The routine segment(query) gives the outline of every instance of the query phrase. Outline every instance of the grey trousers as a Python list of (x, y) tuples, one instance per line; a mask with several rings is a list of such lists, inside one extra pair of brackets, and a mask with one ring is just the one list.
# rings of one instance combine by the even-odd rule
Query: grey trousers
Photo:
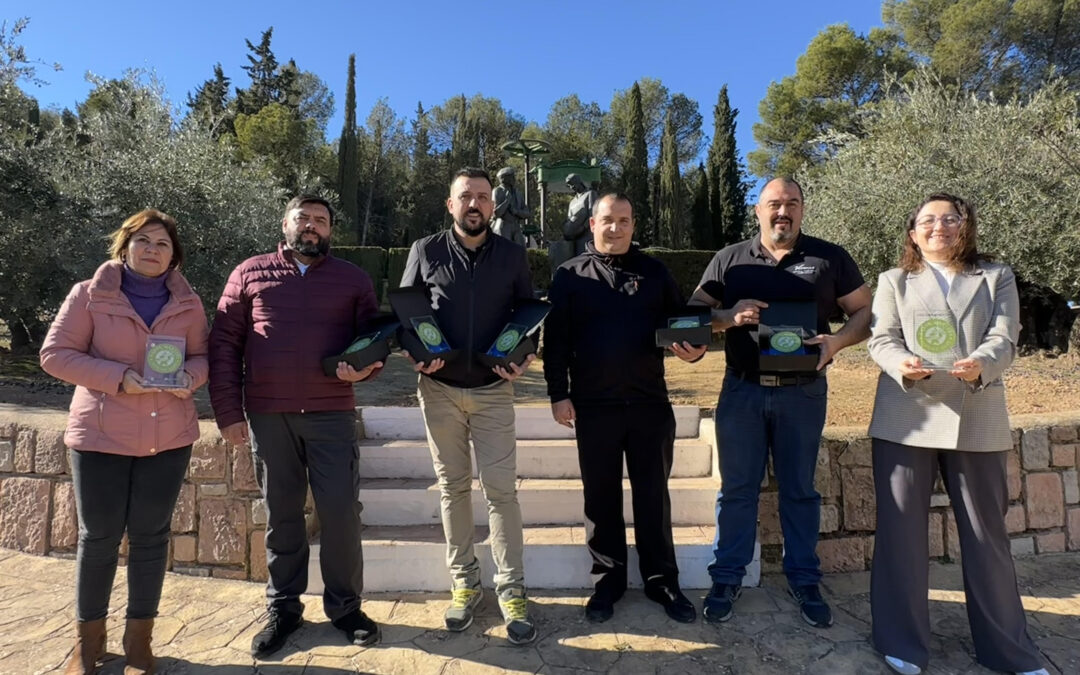
[(1005, 452), (973, 452), (945, 451), (909, 446), (875, 438), (872, 446), (874, 479), (877, 504), (877, 527), (871, 577), (872, 637), (875, 648), (883, 654), (896, 657), (925, 668), (929, 658), (930, 625), (928, 605), (928, 524), (930, 495), (939, 468), (955, 514), (960, 542), (966, 607), (977, 661), (990, 669), (1012, 672), (1042, 668), (1037, 649), (1027, 633), (1026, 619), (1017, 588), (1014, 566), (1004, 519), (1008, 504)]
[(309, 548), (304, 517), (304, 508), (309, 482), (321, 528), (320, 543), (320, 566), (324, 583), (323, 603), (325, 615), (333, 621), (359, 609), (363, 582), (358, 460), (355, 412), (287, 413), (248, 413), (256, 477), (264, 498), (267, 513), (266, 550), (269, 577), (266, 591), (268, 607), (299, 614), (304, 610), (299, 596), (307, 590)]
[(422, 375), (419, 379), (418, 394), (440, 492), (442, 522), (447, 545), (447, 561), (454, 588), (480, 585), (480, 567), (473, 547), (474, 527), (472, 504), (472, 465), (469, 442), (471, 438), (476, 457), (481, 488), (487, 503), (491, 550), (496, 569), (494, 581), (497, 594), (511, 588), (524, 588), (522, 516), (517, 494), (515, 415), (513, 405), (513, 385), (505, 381), (470, 389), (451, 386)]

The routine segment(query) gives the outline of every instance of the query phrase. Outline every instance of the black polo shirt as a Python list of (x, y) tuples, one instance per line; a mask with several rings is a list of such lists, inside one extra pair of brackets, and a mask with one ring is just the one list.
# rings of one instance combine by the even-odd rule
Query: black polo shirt
[[(760, 235), (722, 249), (713, 257), (699, 284), (705, 292), (721, 302), (724, 309), (729, 309), (742, 299), (756, 299), (764, 302), (788, 300), (815, 300), (817, 307), (817, 329), (819, 333), (830, 333), (829, 320), (842, 312), (836, 300), (863, 286), (864, 280), (854, 260), (842, 247), (800, 232), (792, 251), (777, 262), (761, 244)], [(728, 367), (751, 374), (758, 373), (758, 347), (756, 341), (756, 326), (733, 326), (726, 331), (725, 352)]]

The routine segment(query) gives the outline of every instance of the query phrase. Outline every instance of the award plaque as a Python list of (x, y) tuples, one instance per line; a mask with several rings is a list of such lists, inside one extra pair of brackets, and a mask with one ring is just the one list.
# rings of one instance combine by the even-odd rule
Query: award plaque
[(955, 319), (947, 312), (915, 311), (913, 324), (915, 328), (914, 340), (908, 340), (908, 347), (915, 354), (920, 357), (923, 363), (923, 368), (940, 371), (952, 371), (952, 363), (964, 357), (960, 352)]
[(761, 310), (757, 334), (757, 341), (759, 349), (759, 372), (815, 372), (821, 351), (816, 345), (809, 345), (804, 342), (816, 335), (817, 308), (814, 300), (804, 301), (768, 301), (768, 307)]
[(698, 306), (688, 306), (682, 314), (666, 318), (665, 326), (657, 329), (655, 333), (655, 343), (658, 348), (669, 348), (673, 344), (687, 342), (693, 346), (698, 347), (710, 344), (712, 335), (711, 318), (711, 311), (708, 307)]
[(490, 367), (499, 366), (507, 369), (510, 364), (522, 365), (530, 354), (535, 354), (537, 347), (534, 336), (552, 307), (549, 302), (532, 299), (523, 299), (516, 302), (508, 321), (496, 336), (487, 352), (477, 354), (477, 359), (484, 365)]
[(145, 386), (157, 388), (184, 388), (186, 384), (182, 379), (184, 371), (186, 340), (182, 337), (177, 337), (150, 335), (147, 341), (143, 382)]
[(397, 340), (402, 349), (407, 350), (414, 361), (426, 365), (437, 358), (449, 363), (459, 357), (462, 350), (453, 347), (448, 342), (432, 311), (431, 302), (424, 287), (403, 287), (389, 291), (388, 299), (400, 323)]
[(332, 377), (336, 376), (337, 364), (344, 361), (355, 369), (360, 370), (378, 361), (385, 361), (391, 351), (391, 341), (400, 325), (396, 317), (389, 314), (380, 314), (368, 321), (364, 333), (347, 346), (345, 350), (339, 354), (326, 357), (321, 361), (324, 374)]

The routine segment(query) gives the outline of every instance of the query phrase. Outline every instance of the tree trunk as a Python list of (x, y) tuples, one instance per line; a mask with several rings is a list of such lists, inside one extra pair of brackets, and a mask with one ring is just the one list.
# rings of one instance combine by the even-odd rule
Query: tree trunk
[(1045, 287), (1020, 281), (1018, 287), (1020, 298), (1020, 316), (1022, 329), (1018, 346), (1026, 350), (1044, 349), (1065, 353), (1070, 349), (1070, 337), (1077, 314), (1068, 307), (1066, 298)]

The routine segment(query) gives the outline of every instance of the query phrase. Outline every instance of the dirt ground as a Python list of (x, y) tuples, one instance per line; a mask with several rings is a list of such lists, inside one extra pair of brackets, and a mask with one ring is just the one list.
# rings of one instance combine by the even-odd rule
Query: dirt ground
[[(1019, 358), (1005, 376), (1010, 414), (1045, 413), (1080, 410), (1080, 355), (1055, 356), (1040, 353)], [(830, 392), (827, 425), (832, 426), (865, 426), (869, 422), (878, 370), (869, 357), (864, 345), (842, 351), (829, 371)], [(36, 356), (15, 356), (0, 350), (0, 402), (59, 409), (67, 409), (73, 387), (52, 378), (40, 370)], [(668, 386), (673, 402), (714, 408), (724, 369), (723, 350), (711, 351), (698, 364), (687, 364), (673, 357), (667, 359)], [(356, 385), (358, 405), (416, 405), (416, 376), (406, 358), (396, 354), (389, 358), (385, 369), (375, 381)], [(541, 363), (537, 360), (516, 385), (518, 403), (525, 404), (547, 404)], [(195, 396), (201, 417), (212, 417), (205, 386)]]

